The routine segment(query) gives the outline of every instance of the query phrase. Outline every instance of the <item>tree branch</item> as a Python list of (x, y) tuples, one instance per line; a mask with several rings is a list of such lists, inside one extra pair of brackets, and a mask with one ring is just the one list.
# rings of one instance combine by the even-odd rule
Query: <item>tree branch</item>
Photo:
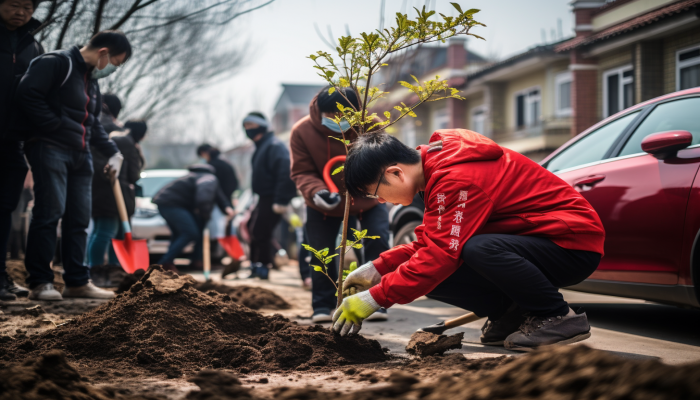
[(99, 1), (96, 12), (95, 13), (95, 21), (93, 31), (93, 35), (97, 34), (100, 30), (100, 28), (102, 21), (105, 5), (106, 4), (108, 0), (99, 0)]
[(79, 2), (81, 0), (73, 0), (71, 7), (62, 27), (56, 46), (57, 49), (62, 49), (63, 41), (70, 25), (70, 23), (74, 16)]

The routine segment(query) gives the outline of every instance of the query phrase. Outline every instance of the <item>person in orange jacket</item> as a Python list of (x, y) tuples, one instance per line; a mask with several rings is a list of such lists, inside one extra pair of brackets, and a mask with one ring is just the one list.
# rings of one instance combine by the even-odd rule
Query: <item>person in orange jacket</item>
[(375, 260), (353, 271), (346, 280), (344, 289), (356, 294), (346, 297), (334, 316), (334, 329), (344, 334), (359, 331), (363, 318), (379, 308), (408, 303), (423, 295), (472, 311), (488, 320), (482, 329), (481, 343), (519, 350), (527, 350), (552, 343), (571, 343), (589, 338), (591, 330), (585, 313), (573, 312), (557, 288), (578, 284), (595, 271), (603, 254), (605, 233), (600, 219), (587, 200), (561, 179), (521, 154), (502, 147), (484, 136), (466, 129), (436, 130), (428, 144), (412, 150), (387, 133), (370, 134), (359, 138), (352, 146), (345, 165), (346, 185), (352, 196), (376, 198), (380, 201), (409, 205), (417, 193), (422, 193), (425, 201), (424, 223), (416, 229), (417, 241), (385, 251)]

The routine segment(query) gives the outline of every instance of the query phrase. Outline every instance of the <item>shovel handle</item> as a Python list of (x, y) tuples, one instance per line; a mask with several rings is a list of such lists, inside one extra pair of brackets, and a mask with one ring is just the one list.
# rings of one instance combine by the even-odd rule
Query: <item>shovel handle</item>
[(112, 172), (112, 186), (119, 215), (125, 233), (131, 233), (130, 226), (128, 216), (122, 192), (118, 179), (114, 175)]
[(203, 232), (203, 271), (206, 279), (208, 279), (211, 268), (210, 245), (210, 233), (208, 228), (205, 228)]
[(464, 325), (468, 323), (476, 321), (483, 318), (472, 312), (450, 320), (445, 321), (445, 328), (452, 328)]

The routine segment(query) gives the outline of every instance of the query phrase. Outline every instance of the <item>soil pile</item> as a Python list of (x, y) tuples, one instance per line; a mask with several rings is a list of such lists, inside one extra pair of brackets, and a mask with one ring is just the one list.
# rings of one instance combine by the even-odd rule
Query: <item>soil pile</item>
[(5, 361), (20, 361), (29, 356), (37, 356), (51, 349), (62, 349), (69, 358), (93, 369), (111, 369), (132, 371), (136, 366), (141, 373), (163, 373), (170, 377), (178, 377), (185, 373), (207, 368), (226, 368), (245, 373), (256, 371), (306, 370), (316, 368), (333, 368), (342, 365), (383, 361), (387, 359), (378, 342), (358, 336), (341, 337), (320, 326), (302, 327), (278, 315), (267, 317), (233, 302), (230, 296), (221, 294), (209, 295), (194, 289), (195, 280), (189, 276), (180, 277), (155, 266), (126, 292), (100, 307), (82, 315), (73, 322), (37, 336), (0, 345)]
[(66, 400), (84, 399), (105, 400), (111, 399), (138, 400), (151, 400), (158, 399), (158, 397), (148, 397), (134, 396), (127, 393), (120, 393), (112, 389), (99, 389), (85, 383), (75, 368), (67, 363), (62, 352), (53, 350), (35, 359), (28, 360), (21, 365), (2, 370), (0, 370), (0, 400), (36, 400), (43, 399)]
[(255, 310), (264, 309), (271, 309), (278, 310), (291, 308), (290, 304), (270, 290), (258, 287), (242, 286), (231, 286), (209, 282), (196, 283), (195, 288), (203, 292), (213, 291), (230, 296), (233, 301)]
[(416, 355), (420, 357), (424, 357), (437, 354), (441, 355), (445, 352), (452, 349), (461, 349), (464, 333), (462, 332), (450, 336), (421, 331), (417, 331), (412, 335), (408, 344), (405, 349), (410, 354)]

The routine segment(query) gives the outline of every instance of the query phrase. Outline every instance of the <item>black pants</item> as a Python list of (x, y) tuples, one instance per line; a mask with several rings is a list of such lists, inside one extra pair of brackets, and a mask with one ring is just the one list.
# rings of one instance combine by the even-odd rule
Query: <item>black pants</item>
[(258, 203), (252, 213), (248, 224), (248, 228), (251, 236), (250, 251), (250, 261), (254, 263), (259, 262), (265, 265), (272, 263), (273, 261), (272, 238), (274, 229), (280, 221), (281, 215), (274, 212), (272, 208), (274, 196), (264, 196), (259, 199)]
[(475, 236), (468, 240), (462, 250), (463, 265), (454, 273), (429, 293), (428, 297), (471, 311), (482, 317), (488, 317), (495, 320), (504, 314), (507, 308), (514, 302), (524, 310), (534, 315), (545, 317), (564, 315), (570, 310), (558, 289), (579, 283), (592, 274), (598, 266), (601, 256), (593, 252), (565, 249), (544, 238), (498, 234), (486, 234)]
[(13, 141), (2, 141), (0, 144), (0, 274), (5, 273), (6, 267), (7, 246), (11, 230), (12, 220), (12, 214), (16, 207), (23, 189), (23, 186), (28, 170), (27, 164), (24, 157), (21, 143)]
[[(357, 217), (363, 230), (368, 229), (368, 235), (375, 236), (380, 236), (380, 239), (370, 240), (363, 240), (364, 250), (364, 257), (360, 256), (360, 263), (376, 259), (383, 252), (388, 250), (389, 228), (388, 213), (384, 204), (379, 204)], [(309, 245), (318, 250), (329, 248), (331, 254), (335, 252), (336, 242), (342, 221), (342, 217), (327, 217), (323, 214), (307, 206), (306, 233)], [(322, 273), (311, 270), (312, 282), (312, 304), (315, 314), (328, 313), (335, 308), (337, 302), (335, 286)], [(328, 264), (328, 272), (331, 278), (337, 282), (338, 275), (337, 256), (333, 262)], [(319, 265), (316, 259), (312, 257), (312, 264)], [(355, 224), (350, 220), (348, 226), (354, 228)], [(353, 238), (352, 231), (348, 231), (348, 238)]]

